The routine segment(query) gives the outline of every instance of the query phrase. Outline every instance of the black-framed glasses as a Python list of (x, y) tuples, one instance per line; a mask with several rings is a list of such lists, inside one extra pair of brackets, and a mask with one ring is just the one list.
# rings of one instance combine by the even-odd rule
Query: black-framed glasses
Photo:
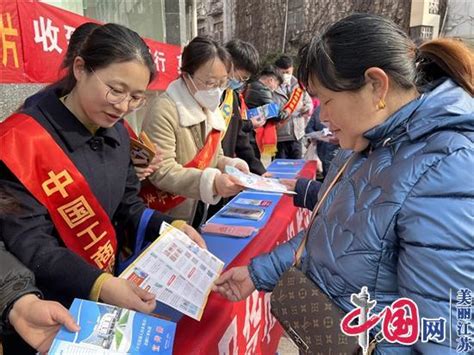
[(91, 67), (90, 70), (96, 77), (100, 82), (108, 88), (106, 95), (106, 101), (110, 104), (115, 105), (121, 103), (129, 97), (128, 102), (128, 106), (130, 110), (137, 110), (143, 107), (146, 103), (147, 97), (143, 95), (131, 95), (127, 92), (120, 91), (105, 83), (95, 72)]

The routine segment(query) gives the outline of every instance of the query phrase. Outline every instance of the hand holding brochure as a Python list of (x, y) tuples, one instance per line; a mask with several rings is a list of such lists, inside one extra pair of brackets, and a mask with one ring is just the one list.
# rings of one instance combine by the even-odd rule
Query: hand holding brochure
[(140, 167), (145, 167), (149, 165), (153, 159), (156, 154), (155, 146), (148, 137), (144, 131), (139, 134), (138, 139), (130, 138), (130, 148), (131, 158), (134, 165)]
[(251, 173), (247, 174), (241, 171), (234, 167), (227, 165), (225, 168), (225, 172), (230, 175), (236, 177), (241, 183), (244, 187), (255, 190), (280, 193), (295, 194), (295, 192), (288, 190), (286, 186), (280, 183), (277, 179), (267, 178)]
[(126, 309), (86, 300), (75, 299), (70, 308), (70, 312), (81, 328), (79, 332), (73, 333), (62, 327), (56, 337), (48, 354), (53, 355), (68, 354), (66, 355), (119, 354), (172, 354), (174, 338), (176, 327), (175, 323)]
[(184, 233), (168, 224), (163, 222), (159, 237), (119, 276), (132, 281), (140, 287), (155, 294), (157, 300), (195, 319), (200, 320), (214, 281), (219, 275), (223, 267), (224, 263), (208, 251), (201, 248)]
[(247, 110), (247, 119), (251, 119), (255, 117), (259, 117), (265, 120), (278, 117), (280, 112), (280, 108), (278, 104), (272, 102), (272, 103), (267, 104), (262, 106), (250, 109)]

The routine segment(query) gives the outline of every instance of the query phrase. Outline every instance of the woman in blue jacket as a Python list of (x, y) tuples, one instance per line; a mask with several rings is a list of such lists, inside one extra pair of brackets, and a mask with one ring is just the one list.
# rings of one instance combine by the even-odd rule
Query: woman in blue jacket
[[(349, 297), (365, 286), (378, 305), (371, 312), (377, 313), (400, 297), (410, 298), (417, 304), (420, 318), (446, 318), (445, 341), (417, 342), (411, 346), (382, 342), (378, 344), (376, 353), (414, 353), (444, 354), (461, 343), (456, 338), (458, 315), (455, 307), (450, 307), (450, 295), (456, 301), (456, 292), (461, 289), (473, 289), (474, 261), (473, 213), (474, 209), (474, 114), (473, 55), (461, 42), (443, 39), (426, 42), (418, 48), (399, 27), (389, 20), (375, 15), (354, 14), (334, 24), (321, 36), (314, 37), (301, 51), (300, 78), (310, 93), (321, 99), (321, 120), (335, 133), (343, 149), (333, 161), (319, 194), (320, 198), (344, 162), (351, 159), (342, 176), (328, 194), (309, 230), (309, 237), (301, 265), (307, 265), (307, 276), (345, 312), (354, 309)], [(272, 291), (282, 273), (292, 265), (295, 251), (303, 238), (301, 234), (267, 254), (254, 258), (248, 266), (236, 267), (224, 273), (216, 282), (215, 290), (232, 301), (244, 299), (255, 290)], [(297, 187), (298, 193), (305, 194), (305, 186)], [(473, 351), (465, 344), (463, 352)]]

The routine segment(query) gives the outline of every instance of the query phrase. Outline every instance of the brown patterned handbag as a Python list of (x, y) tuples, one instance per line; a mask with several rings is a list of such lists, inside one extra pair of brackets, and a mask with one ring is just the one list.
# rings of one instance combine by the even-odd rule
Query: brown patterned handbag
[(345, 314), (327, 295), (298, 268), (307, 241), (310, 228), (313, 223), (319, 209), (329, 192), (342, 174), (349, 162), (350, 158), (339, 171), (318, 203), (313, 213), (310, 224), (301, 243), (296, 252), (294, 265), (282, 275), (272, 293), (271, 300), (271, 312), (280, 323), (288, 335), (303, 353), (310, 354), (344, 354), (349, 355), (358, 352), (357, 337), (347, 337), (340, 329), (340, 322)]

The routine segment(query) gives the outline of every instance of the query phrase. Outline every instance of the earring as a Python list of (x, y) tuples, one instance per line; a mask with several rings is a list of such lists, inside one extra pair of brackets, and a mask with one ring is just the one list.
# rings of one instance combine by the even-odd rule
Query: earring
[(384, 100), (382, 99), (380, 99), (380, 100), (376, 107), (377, 107), (378, 110), (381, 110), (385, 108), (386, 106), (386, 104)]

